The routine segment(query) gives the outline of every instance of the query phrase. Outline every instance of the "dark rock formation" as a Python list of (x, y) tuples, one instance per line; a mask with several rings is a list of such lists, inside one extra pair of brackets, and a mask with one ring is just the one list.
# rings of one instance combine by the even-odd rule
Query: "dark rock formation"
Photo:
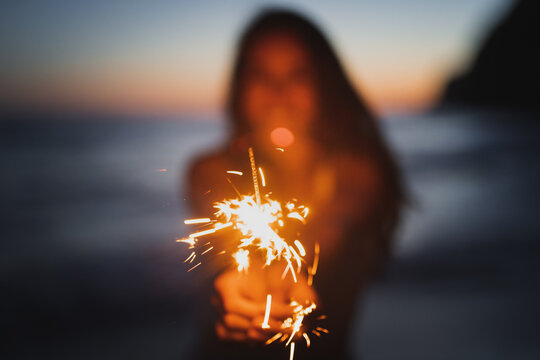
[(508, 13), (488, 34), (471, 66), (465, 73), (450, 80), (442, 96), (441, 105), (480, 106), (532, 109), (540, 109), (540, 1), (534, 0), (520, 0), (515, 3)]

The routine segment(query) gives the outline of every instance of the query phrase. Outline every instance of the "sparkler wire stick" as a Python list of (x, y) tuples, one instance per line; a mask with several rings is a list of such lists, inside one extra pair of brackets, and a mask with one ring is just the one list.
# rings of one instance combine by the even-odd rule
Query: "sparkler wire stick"
[(257, 170), (255, 161), (252, 147), (248, 148), (250, 162), (253, 181), (254, 188), (256, 199), (257, 205), (261, 205), (261, 201), (259, 187), (258, 181)]

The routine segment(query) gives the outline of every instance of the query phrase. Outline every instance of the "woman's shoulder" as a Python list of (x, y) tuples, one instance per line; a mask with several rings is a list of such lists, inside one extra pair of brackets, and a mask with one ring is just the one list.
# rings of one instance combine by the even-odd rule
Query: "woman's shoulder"
[(230, 185), (226, 182), (225, 172), (230, 169), (230, 160), (227, 150), (219, 149), (204, 154), (193, 160), (187, 171), (187, 183), (185, 189), (187, 193), (187, 197), (191, 199), (191, 205), (195, 212), (202, 214), (212, 212), (211, 204), (223, 198), (227, 198), (231, 193)]
[(188, 173), (190, 178), (211, 177), (218, 173), (222, 173), (227, 170), (230, 165), (231, 161), (230, 157), (226, 148), (222, 148), (215, 150), (211, 151), (199, 156), (192, 161), (188, 169)]
[(356, 180), (363, 179), (364, 181), (377, 179), (379, 170), (377, 165), (374, 159), (366, 154), (341, 151), (330, 156), (328, 163), (334, 168), (338, 175), (338, 177), (343, 177)]
[(348, 152), (334, 153), (328, 160), (327, 164), (327, 173), (331, 174), (335, 190), (334, 197), (346, 197), (348, 202), (355, 202), (361, 199), (365, 202), (366, 196), (378, 198), (380, 194), (382, 177), (379, 168), (374, 160), (365, 154)]

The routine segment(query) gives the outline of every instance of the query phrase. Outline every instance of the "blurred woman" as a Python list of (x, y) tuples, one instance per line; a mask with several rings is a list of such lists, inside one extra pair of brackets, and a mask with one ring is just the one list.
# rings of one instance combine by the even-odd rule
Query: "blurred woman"
[[(227, 170), (240, 170), (249, 175), (248, 147), (253, 147), (258, 165), (264, 168), (267, 185), (263, 191), (272, 191), (272, 197), (284, 201), (294, 198), (311, 209), (307, 225), (302, 229), (301, 240), (306, 250), (314, 249), (315, 243), (320, 244), (320, 265), (312, 287), (308, 286), (306, 278), (301, 276), (297, 283), (281, 281), (274, 266), (260, 272), (259, 266), (251, 266), (248, 275), (239, 276), (235, 268), (224, 266), (212, 280), (215, 310), (207, 336), (201, 339), (199, 358), (286, 358), (287, 354), (282, 343), (264, 347), (264, 341), (279, 330), (280, 321), (291, 313), (290, 300), (317, 301), (319, 312), (328, 315), (319, 325), (330, 330), (328, 334), (313, 340), (310, 350), (298, 340), (294, 359), (311, 358), (346, 359), (349, 353), (349, 334), (357, 305), (366, 286), (379, 272), (388, 255), (404, 195), (396, 165), (380, 134), (375, 117), (353, 87), (330, 44), (321, 32), (306, 18), (290, 11), (272, 10), (261, 13), (248, 27), (241, 38), (232, 74), (227, 108), (231, 134), (224, 148), (195, 160), (189, 175), (189, 194), (194, 215), (206, 216), (213, 211), (212, 206), (215, 201), (236, 197), (234, 190), (225, 175)], [(267, 292), (273, 295), (270, 329), (261, 330)], [(251, 176), (232, 178), (240, 192), (252, 194)]]

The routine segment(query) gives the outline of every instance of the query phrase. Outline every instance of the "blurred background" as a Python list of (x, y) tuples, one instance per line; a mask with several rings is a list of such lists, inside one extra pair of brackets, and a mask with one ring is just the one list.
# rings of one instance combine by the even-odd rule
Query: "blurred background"
[(3, 358), (106, 359), (186, 359), (197, 334), (197, 319), (193, 318), (195, 279), (182, 262), (187, 252), (173, 240), (187, 233), (182, 221), (188, 215), (183, 187), (186, 167), (199, 152), (213, 147), (225, 138), (226, 125), (221, 111), (236, 40), (247, 21), (263, 7), (277, 5), (295, 9), (316, 20), (331, 40), (355, 84), (381, 118), (380, 124), (399, 161), (413, 202), (406, 210), (386, 276), (369, 291), (351, 338), (358, 359), (540, 359), (540, 191), (539, 72), (540, 8), (537, 1), (486, 0), (274, 1), (47, 1), (20, 1), (0, 4), (0, 160), (2, 325), (8, 345), (2, 348)]

